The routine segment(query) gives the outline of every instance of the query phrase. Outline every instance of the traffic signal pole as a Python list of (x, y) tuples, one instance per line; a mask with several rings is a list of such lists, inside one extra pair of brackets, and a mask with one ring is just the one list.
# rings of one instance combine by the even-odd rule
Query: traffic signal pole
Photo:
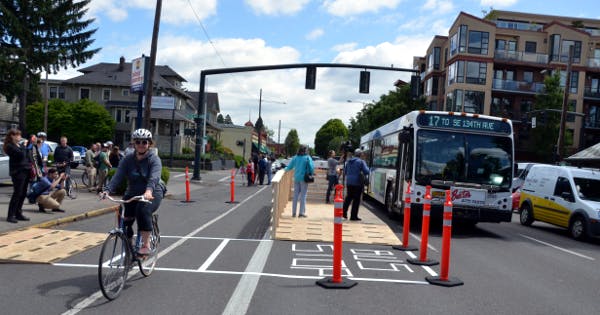
[(316, 68), (320, 67), (329, 68), (357, 68), (366, 71), (367, 69), (389, 71), (394, 71), (416, 73), (420, 71), (413, 69), (376, 66), (353, 64), (314, 63), (302, 63), (300, 64), (291, 64), (271, 65), (244, 67), (223, 68), (202, 70), (200, 73), (200, 82), (198, 102), (197, 113), (197, 118), (195, 118), (196, 128), (196, 142), (195, 149), (194, 170), (192, 180), (201, 180), (200, 173), (200, 158), (205, 149), (204, 141), (206, 130), (206, 112), (205, 79), (207, 75), (225, 74), (232, 73), (249, 72), (269, 70), (276, 70), (300, 68), (314, 68), (316, 73)]

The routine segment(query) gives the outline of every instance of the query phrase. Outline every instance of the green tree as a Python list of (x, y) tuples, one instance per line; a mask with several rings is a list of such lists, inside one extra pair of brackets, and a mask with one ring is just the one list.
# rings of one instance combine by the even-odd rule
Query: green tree
[(317, 132), (315, 136), (315, 145), (314, 149), (316, 154), (322, 157), (327, 157), (327, 152), (330, 150), (339, 150), (339, 147), (333, 148), (329, 146), (332, 140), (336, 138), (342, 137), (344, 139), (348, 137), (348, 130), (347, 128), (340, 119), (334, 118), (326, 122)]
[(536, 101), (534, 107), (535, 111), (533, 115), (536, 117), (536, 128), (531, 128), (531, 145), (533, 152), (537, 155), (539, 159), (548, 162), (553, 162), (555, 149), (554, 148), (557, 142), (560, 125), (560, 112), (544, 111), (547, 109), (554, 109), (558, 110), (562, 109), (562, 103), (564, 95), (564, 90), (560, 85), (560, 72), (556, 70), (552, 76), (547, 76), (544, 80), (544, 92), (536, 95)]
[(222, 114), (218, 114), (217, 119), (217, 123), (219, 123), (223, 124), (224, 122), (224, 118)]
[[(48, 139), (56, 141), (63, 135), (68, 137), (70, 144), (78, 144), (87, 145), (93, 142), (106, 140), (113, 137), (115, 126), (115, 121), (107, 110), (101, 105), (87, 99), (83, 99), (75, 103), (69, 103), (59, 99), (51, 99), (48, 104)], [(40, 101), (27, 106), (27, 117), (28, 125), (26, 131), (31, 134), (38, 132), (43, 129), (43, 117), (44, 105)]]
[(424, 98), (413, 100), (410, 91), (410, 86), (406, 85), (398, 88), (394, 91), (390, 91), (387, 95), (381, 95), (379, 102), (373, 103), (365, 104), (362, 110), (354, 117), (350, 119), (349, 132), (349, 139), (354, 147), (358, 146), (360, 142), (360, 137), (368, 132), (385, 124), (397, 118), (402, 116), (411, 111), (425, 108)]
[[(29, 81), (34, 82), (39, 79), (39, 72), (43, 70), (47, 72), (58, 72), (61, 68), (76, 67), (93, 57), (100, 49), (89, 49), (94, 40), (90, 39), (97, 29), (88, 30), (89, 26), (93, 23), (93, 19), (83, 19), (91, 0), (32, 0), (28, 1), (0, 0), (0, 60), (0, 70), (2, 82), (0, 86), (0, 93), (6, 96), (11, 101), (19, 91), (27, 91), (30, 87)], [(20, 128), (25, 129), (25, 108), (28, 96), (23, 95), (20, 100), (19, 118)], [(21, 71), (13, 71), (18, 67)]]
[(224, 123), (227, 124), (233, 124), (232, 120), (229, 114), (227, 114), (224, 119)]
[(288, 156), (292, 156), (296, 154), (300, 146), (300, 144), (298, 134), (296, 129), (291, 129), (287, 135), (285, 141), (285, 151), (287, 155)]

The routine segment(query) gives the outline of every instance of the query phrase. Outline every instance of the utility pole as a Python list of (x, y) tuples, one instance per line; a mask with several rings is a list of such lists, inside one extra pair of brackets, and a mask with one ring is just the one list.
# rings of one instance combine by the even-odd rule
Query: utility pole
[(262, 95), (262, 88), (260, 89), (259, 100), (259, 110), (257, 122), (256, 127), (258, 135), (258, 154), (260, 157), (261, 149), (261, 133), (263, 126), (261, 115)]
[(153, 79), (156, 60), (157, 47), (157, 43), (159, 30), (161, 11), (162, 5), (162, 0), (157, 0), (154, 23), (151, 46), (150, 61), (146, 89), (146, 95), (144, 107), (144, 128), (151, 130), (151, 105), (153, 90)]
[(568, 58), (566, 72), (566, 78), (564, 94), (562, 106), (560, 125), (559, 133), (556, 150), (557, 162), (562, 161), (562, 154), (564, 142), (564, 138), (566, 121), (567, 109), (568, 105), (571, 76), (572, 58), (574, 45), (569, 45)]
[[(47, 129), (48, 121), (48, 102), (49, 94), (48, 71), (46, 71), (45, 90), (44, 110), (44, 112), (43, 131), (47, 133), (48, 127)], [(60, 87), (57, 88), (57, 93), (59, 93), (58, 89), (60, 89)]]

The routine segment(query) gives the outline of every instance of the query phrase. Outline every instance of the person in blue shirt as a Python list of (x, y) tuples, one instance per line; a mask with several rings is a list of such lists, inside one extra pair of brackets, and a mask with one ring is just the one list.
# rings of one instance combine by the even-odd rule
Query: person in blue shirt
[(287, 171), (294, 169), (294, 192), (292, 208), (292, 217), (296, 217), (297, 202), (300, 200), (300, 206), (299, 217), (306, 217), (306, 198), (308, 186), (308, 183), (304, 181), (305, 174), (308, 172), (310, 174), (314, 174), (314, 165), (311, 157), (307, 155), (307, 150), (306, 146), (300, 146), (297, 154), (293, 158), (285, 169)]
[(50, 147), (46, 142), (47, 138), (47, 134), (44, 132), (42, 132), (41, 131), (37, 133), (37, 138), (42, 140), (42, 142), (39, 150), (41, 154), (43, 166), (43, 172), (46, 173), (47, 164), (48, 160), (49, 153), (52, 151)]
[(49, 168), (47, 176), (39, 179), (45, 182), (47, 188), (41, 195), (36, 198), (39, 208), (39, 212), (46, 212), (45, 209), (50, 209), (54, 212), (66, 212), (60, 208), (63, 200), (66, 194), (66, 191), (63, 187), (65, 177), (65, 173), (58, 173), (57, 169), (53, 168)]
[(357, 149), (354, 152), (354, 157), (347, 161), (344, 168), (347, 190), (347, 194), (343, 206), (343, 217), (347, 219), (348, 208), (352, 202), (352, 206), (350, 220), (353, 221), (358, 221), (362, 220), (358, 216), (359, 207), (364, 184), (362, 175), (366, 176), (370, 173), (369, 169), (365, 162), (360, 158), (363, 150)]

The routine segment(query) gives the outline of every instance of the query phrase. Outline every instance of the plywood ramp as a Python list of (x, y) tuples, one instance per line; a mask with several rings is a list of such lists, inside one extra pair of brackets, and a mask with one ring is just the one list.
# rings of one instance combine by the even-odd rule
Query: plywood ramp
[[(333, 242), (333, 235), (334, 225), (333, 223), (334, 205), (321, 202), (317, 203), (307, 201), (306, 210), (307, 218), (292, 217), (292, 202), (289, 201), (279, 219), (273, 221), (279, 223), (274, 228), (275, 232), (274, 239), (283, 240), (310, 241)], [(390, 245), (400, 245), (401, 243), (399, 239), (387, 225), (367, 209), (361, 206), (359, 210), (359, 216), (363, 221), (355, 221), (343, 220), (342, 234), (343, 242)], [(299, 203), (297, 212), (299, 212)]]
[(104, 233), (93, 233), (77, 231), (59, 230), (35, 228), (29, 228), (29, 229), (13, 231), (6, 233), (0, 235), (0, 263), (50, 263), (58, 261), (98, 245), (102, 243), (108, 234)]

